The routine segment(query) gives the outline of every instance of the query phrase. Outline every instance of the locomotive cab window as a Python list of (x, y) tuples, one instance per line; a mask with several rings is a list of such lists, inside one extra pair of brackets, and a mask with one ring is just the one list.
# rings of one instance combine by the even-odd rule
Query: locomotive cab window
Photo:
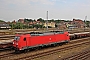
[(24, 38), (24, 41), (26, 41), (26, 38)]
[(15, 36), (14, 40), (19, 40), (21, 38), (19, 36)]

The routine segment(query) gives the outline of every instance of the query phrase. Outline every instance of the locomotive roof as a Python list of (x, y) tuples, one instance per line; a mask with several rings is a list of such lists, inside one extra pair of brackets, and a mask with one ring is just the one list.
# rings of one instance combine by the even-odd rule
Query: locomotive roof
[(48, 35), (59, 34), (63, 34), (65, 32), (61, 31), (51, 31), (47, 32), (30, 32), (30, 35), (33, 36), (37, 36)]

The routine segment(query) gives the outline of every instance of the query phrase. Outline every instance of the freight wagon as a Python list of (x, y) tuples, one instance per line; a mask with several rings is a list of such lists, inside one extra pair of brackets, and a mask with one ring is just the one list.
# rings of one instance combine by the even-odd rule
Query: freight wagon
[(81, 38), (90, 37), (90, 32), (79, 32), (81, 33), (77, 33), (69, 34), (70, 38), (70, 40), (77, 39)]
[(48, 32), (42, 32), (44, 33), (38, 32), (34, 32), (23, 34), (16, 34), (15, 39), (14, 37), (13, 45), (15, 49), (15, 51), (19, 51), (24, 50), (31, 48), (32, 48), (40, 46), (42, 47), (43, 46), (54, 44), (60, 43), (63, 42), (68, 42), (70, 39), (68, 32), (56, 31), (52, 31)]

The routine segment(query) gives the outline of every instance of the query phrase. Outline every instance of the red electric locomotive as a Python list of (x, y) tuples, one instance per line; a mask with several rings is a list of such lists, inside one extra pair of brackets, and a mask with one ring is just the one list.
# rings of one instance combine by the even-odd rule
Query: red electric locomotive
[(35, 47), (40, 46), (48, 45), (53, 44), (64, 42), (68, 42), (70, 39), (69, 40), (69, 36), (68, 32), (56, 31), (53, 31), (49, 32), (42, 32), (44, 33), (38, 32), (33, 32), (25, 34), (16, 34), (16, 35), (13, 42), (13, 46), (15, 47), (15, 51), (16, 51), (19, 50), (17, 51), (24, 50)]

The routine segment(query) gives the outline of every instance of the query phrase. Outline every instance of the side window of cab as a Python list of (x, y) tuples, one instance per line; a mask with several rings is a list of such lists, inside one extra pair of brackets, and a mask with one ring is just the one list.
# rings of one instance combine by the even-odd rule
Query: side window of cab
[(24, 41), (26, 41), (26, 38), (24, 38)]

